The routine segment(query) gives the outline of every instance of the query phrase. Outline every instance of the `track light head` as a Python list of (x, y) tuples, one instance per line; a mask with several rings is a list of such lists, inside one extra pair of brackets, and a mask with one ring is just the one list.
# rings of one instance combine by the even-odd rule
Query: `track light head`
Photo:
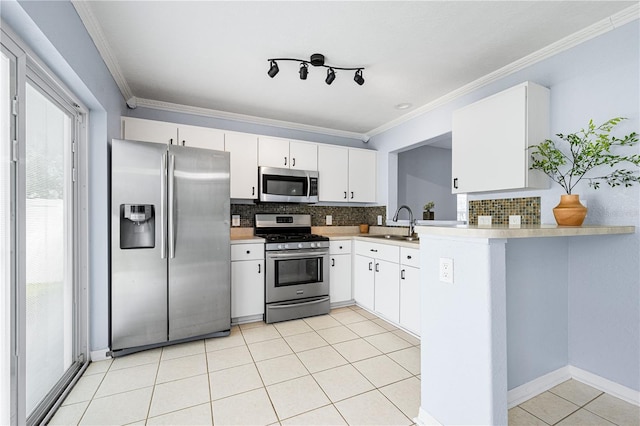
[(308, 71), (308, 66), (307, 64), (303, 62), (300, 67), (299, 71), (300, 77), (301, 80), (305, 80), (307, 79)]
[(278, 74), (279, 70), (278, 66), (276, 62), (272, 60), (271, 63), (270, 68), (268, 72), (268, 75), (272, 78), (276, 76)]
[(325, 80), (325, 81), (327, 85), (331, 85), (332, 83), (335, 79), (335, 70), (334, 72), (333, 68), (329, 68), (327, 72), (327, 76)]
[(365, 81), (362, 75), (362, 70), (360, 69), (358, 69), (355, 74), (354, 79), (355, 82), (359, 85), (363, 85)]

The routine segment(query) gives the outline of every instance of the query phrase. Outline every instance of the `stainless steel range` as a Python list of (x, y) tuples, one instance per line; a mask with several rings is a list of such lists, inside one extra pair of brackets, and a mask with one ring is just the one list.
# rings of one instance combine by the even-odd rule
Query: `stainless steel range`
[(265, 237), (265, 322), (270, 323), (329, 313), (330, 308), (329, 291), (329, 238), (311, 234), (311, 215), (285, 214), (257, 214), (255, 218), (255, 235)]

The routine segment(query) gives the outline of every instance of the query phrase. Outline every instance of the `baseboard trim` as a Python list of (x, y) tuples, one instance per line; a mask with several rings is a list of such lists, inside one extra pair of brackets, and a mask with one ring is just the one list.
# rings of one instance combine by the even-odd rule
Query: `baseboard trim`
[(535, 379), (522, 385), (508, 391), (507, 400), (509, 410), (510, 409), (529, 399), (542, 393), (571, 378), (569, 366), (565, 366)]
[(105, 349), (100, 349), (95, 351), (91, 351), (90, 354), (90, 360), (93, 362), (101, 361), (106, 360), (112, 358), (106, 354), (109, 352), (109, 348), (103, 348)]
[(420, 406), (418, 416), (414, 420), (415, 424), (421, 426), (443, 426), (437, 420), (421, 407)]
[(568, 366), (572, 378), (583, 383), (598, 389), (620, 399), (640, 407), (640, 391), (637, 391), (584, 370), (574, 366)]
[(529, 382), (508, 391), (508, 409), (512, 408), (548, 390), (569, 379), (573, 379), (593, 387), (601, 391), (640, 407), (640, 392), (624, 386), (574, 366), (568, 365), (537, 378)]

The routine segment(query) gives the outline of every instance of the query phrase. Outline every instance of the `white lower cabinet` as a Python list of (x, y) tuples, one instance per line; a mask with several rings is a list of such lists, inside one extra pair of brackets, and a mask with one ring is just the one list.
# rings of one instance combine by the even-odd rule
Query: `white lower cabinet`
[(401, 253), (399, 296), (400, 307), (399, 324), (404, 328), (419, 336), (420, 334), (420, 307), (421, 303), (420, 280), (419, 257), (419, 250), (402, 247)]
[(342, 240), (331, 241), (329, 250), (330, 260), (330, 304), (346, 302), (353, 300), (351, 278), (352, 265), (351, 252), (351, 241)]
[(419, 249), (415, 248), (401, 247), (389, 244), (373, 243), (357, 240), (354, 243), (354, 299), (359, 305), (372, 311), (389, 321), (417, 335), (420, 335), (420, 284)]
[(235, 319), (244, 317), (262, 315), (264, 315), (264, 244), (260, 243), (254, 244), (232, 244), (231, 249), (231, 317)]

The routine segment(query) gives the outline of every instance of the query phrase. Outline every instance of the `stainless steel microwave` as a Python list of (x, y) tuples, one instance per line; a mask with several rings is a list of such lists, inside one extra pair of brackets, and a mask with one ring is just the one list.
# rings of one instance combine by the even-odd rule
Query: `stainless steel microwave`
[(318, 171), (309, 171), (268, 167), (259, 167), (259, 201), (264, 202), (310, 203), (318, 202)]

